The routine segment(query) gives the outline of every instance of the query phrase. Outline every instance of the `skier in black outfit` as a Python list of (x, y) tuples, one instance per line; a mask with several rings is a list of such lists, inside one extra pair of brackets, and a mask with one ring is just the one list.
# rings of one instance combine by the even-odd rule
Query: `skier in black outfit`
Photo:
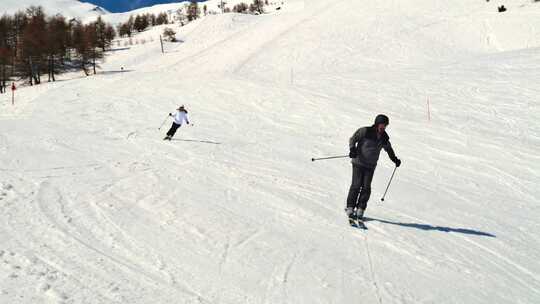
[(347, 199), (347, 206), (345, 210), (352, 224), (357, 220), (360, 225), (363, 225), (363, 217), (371, 192), (371, 184), (381, 149), (384, 149), (398, 168), (402, 163), (396, 156), (393, 150), (385, 129), (389, 123), (389, 118), (382, 114), (378, 114), (373, 125), (368, 127), (363, 127), (357, 130), (350, 139), (349, 144), (350, 151), (349, 156), (352, 160), (352, 181)]

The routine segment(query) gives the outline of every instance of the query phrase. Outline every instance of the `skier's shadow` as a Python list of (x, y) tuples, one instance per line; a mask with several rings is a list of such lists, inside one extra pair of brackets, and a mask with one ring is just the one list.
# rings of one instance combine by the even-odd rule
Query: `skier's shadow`
[(205, 140), (201, 140), (185, 139), (174, 139), (174, 138), (171, 140), (176, 141), (194, 142), (210, 144), (219, 145), (222, 143), (218, 142), (217, 142)]
[(115, 70), (103, 71), (99, 72), (99, 74), (106, 75), (121, 74), (125, 73), (134, 72), (134, 70), (125, 69), (123, 70)]
[(450, 232), (466, 234), (473, 235), (489, 237), (496, 237), (495, 235), (486, 232), (463, 228), (456, 228), (440, 226), (434, 226), (427, 224), (412, 223), (394, 222), (386, 220), (379, 219), (366, 217), (363, 221), (376, 221), (381, 223), (394, 225), (411, 228), (414, 228), (427, 231), (437, 231), (450, 233)]

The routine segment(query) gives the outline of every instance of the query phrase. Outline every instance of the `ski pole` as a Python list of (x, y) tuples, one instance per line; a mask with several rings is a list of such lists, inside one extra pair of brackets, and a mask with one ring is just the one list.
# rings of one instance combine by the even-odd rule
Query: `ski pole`
[(314, 158), (310, 159), (313, 161), (320, 160), (335, 159), (338, 158), (342, 158), (349, 157), (349, 155), (345, 155), (343, 156), (336, 156), (328, 157), (318, 158)]
[(161, 129), (168, 119), (169, 117), (169, 115), (167, 115), (167, 116), (158, 129), (159, 131)]
[(397, 168), (397, 166), (396, 166), (393, 171), (392, 175), (389, 181), (385, 191), (382, 198), (381, 197), (381, 201), (384, 201), (384, 199), (389, 188), (391, 182), (393, 178)]

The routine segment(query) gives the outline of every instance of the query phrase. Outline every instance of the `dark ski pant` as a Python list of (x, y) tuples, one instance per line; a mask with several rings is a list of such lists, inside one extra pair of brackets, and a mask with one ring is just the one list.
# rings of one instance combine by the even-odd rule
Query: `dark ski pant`
[(371, 193), (371, 184), (374, 173), (375, 168), (368, 168), (361, 166), (353, 164), (352, 167), (352, 182), (349, 191), (347, 199), (347, 208), (351, 207), (360, 209), (365, 210)]
[(177, 130), (181, 125), (179, 124), (177, 124), (173, 122), (171, 127), (167, 133), (167, 136), (172, 137), (173, 137)]

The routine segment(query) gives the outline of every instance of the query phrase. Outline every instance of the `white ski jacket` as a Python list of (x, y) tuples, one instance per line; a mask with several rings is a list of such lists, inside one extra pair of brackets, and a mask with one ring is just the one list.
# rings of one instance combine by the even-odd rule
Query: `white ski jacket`
[(172, 116), (174, 120), (174, 124), (175, 123), (181, 126), (184, 121), (188, 124), (189, 124), (187, 113), (183, 111), (176, 111)]

